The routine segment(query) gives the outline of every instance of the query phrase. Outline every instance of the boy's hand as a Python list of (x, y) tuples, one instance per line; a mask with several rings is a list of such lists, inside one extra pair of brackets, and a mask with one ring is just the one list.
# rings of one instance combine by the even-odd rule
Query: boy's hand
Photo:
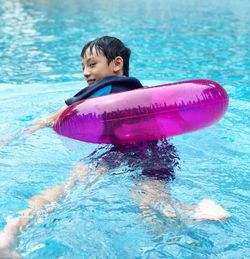
[(37, 120), (32, 121), (33, 126), (29, 127), (27, 131), (28, 134), (31, 134), (35, 132), (40, 129), (47, 127), (51, 127), (53, 125), (53, 121), (50, 120), (46, 118), (42, 118)]
[(56, 121), (56, 120), (68, 106), (65, 106), (63, 107), (52, 114), (46, 117), (45, 117), (35, 120), (32, 121), (33, 126), (30, 127), (27, 131), (28, 134), (31, 134), (40, 129), (47, 127), (52, 127), (54, 122)]
[(45, 118), (40, 118), (42, 119), (33, 120), (32, 123), (33, 125), (37, 125), (45, 127), (48, 127), (53, 125), (53, 121), (51, 119)]

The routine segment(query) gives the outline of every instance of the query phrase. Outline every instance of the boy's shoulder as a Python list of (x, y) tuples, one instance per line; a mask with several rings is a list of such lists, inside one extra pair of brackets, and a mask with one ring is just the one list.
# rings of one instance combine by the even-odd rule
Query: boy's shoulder
[(121, 76), (108, 76), (93, 84), (83, 89), (79, 92), (73, 97), (68, 99), (65, 101), (67, 105), (70, 105), (74, 103), (84, 99), (91, 98), (108, 94), (112, 93), (116, 93), (126, 91), (143, 88), (143, 87), (139, 80), (133, 77)]

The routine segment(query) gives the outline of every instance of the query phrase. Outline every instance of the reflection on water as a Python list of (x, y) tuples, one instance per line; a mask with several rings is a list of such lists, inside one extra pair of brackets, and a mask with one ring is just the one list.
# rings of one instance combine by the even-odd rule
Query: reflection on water
[[(132, 50), (131, 74), (141, 79), (155, 79), (170, 81), (199, 78), (209, 78), (224, 84), (234, 85), (239, 90), (249, 83), (248, 73), (250, 65), (249, 41), (250, 37), (250, 20), (247, 12), (250, 2), (242, 0), (240, 4), (224, 0), (219, 2), (214, 0), (201, 3), (195, 0), (178, 2), (158, 0), (156, 5), (152, 0), (142, 2), (129, 0), (126, 5), (121, 1), (105, 1), (95, 0), (91, 2), (76, 0), (69, 2), (64, 1), (60, 4), (56, 1), (32, 1), (28, 3), (19, 0), (1, 1), (0, 11), (1, 19), (0, 42), (1, 57), (0, 64), (2, 68), (0, 81), (7, 83), (56, 82), (78, 80), (82, 78), (79, 54), (85, 42), (98, 36), (107, 34), (116, 36), (125, 41)], [(247, 98), (250, 94), (243, 95), (241, 91), (237, 91), (238, 97)]]

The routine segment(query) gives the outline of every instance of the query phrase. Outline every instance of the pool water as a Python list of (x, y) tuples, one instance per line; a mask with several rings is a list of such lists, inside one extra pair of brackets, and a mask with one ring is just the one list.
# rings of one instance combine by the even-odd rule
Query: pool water
[(50, 129), (45, 129), (25, 138), (21, 138), (21, 131), (31, 124), (32, 120), (51, 113), (63, 105), (64, 100), (70, 97), (84, 86), (79, 54), (84, 43), (94, 38), (104, 35), (116, 36), (124, 41), (132, 50), (130, 74), (140, 79), (146, 85), (200, 78), (207, 78), (218, 82), (227, 90), (230, 100), (228, 111), (222, 120), (206, 129), (172, 138), (168, 140), (175, 148), (178, 155), (178, 166), (174, 167), (175, 179), (165, 184), (172, 198), (188, 204), (196, 204), (202, 199), (207, 197), (216, 201), (229, 212), (230, 218), (223, 222), (187, 222), (165, 218), (160, 214), (158, 224), (148, 222), (142, 217), (139, 207), (129, 193), (136, 187), (132, 176), (140, 169), (135, 166), (134, 172), (123, 166), (103, 176), (89, 188), (80, 184), (62, 200), (41, 211), (41, 215), (32, 221), (20, 237), (19, 249), (23, 258), (247, 258), (250, 253), (249, 179), (250, 137), (250, 30), (249, 1), (195, 1), (150, 0), (106, 1), (96, 0), (48, 1), (0, 0), (0, 98), (1, 102), (0, 131), (1, 136), (15, 136), (7, 145), (0, 147), (0, 183), (1, 187), (0, 206), (0, 228), (5, 227), (7, 215), (17, 216), (17, 211), (25, 209), (29, 198), (43, 190), (63, 182), (76, 163), (93, 152), (97, 145), (61, 138)]

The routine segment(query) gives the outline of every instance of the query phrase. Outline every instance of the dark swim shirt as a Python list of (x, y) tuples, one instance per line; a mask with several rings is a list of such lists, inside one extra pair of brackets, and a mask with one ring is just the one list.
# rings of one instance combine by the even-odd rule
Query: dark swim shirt
[(80, 91), (73, 97), (66, 100), (65, 103), (68, 105), (70, 105), (81, 100), (109, 94), (132, 90), (136, 89), (143, 88), (143, 87), (139, 80), (135, 78), (131, 77), (121, 76), (108, 76), (110, 77), (106, 77), (99, 81), (89, 86), (88, 86)]
[(131, 173), (141, 171), (141, 176), (154, 179), (167, 181), (175, 179), (175, 169), (179, 167), (179, 156), (175, 146), (166, 140), (161, 140), (159, 141), (147, 141), (138, 143), (119, 145), (101, 145), (92, 153), (87, 157), (81, 160), (84, 164), (91, 164), (97, 167), (95, 168), (103, 167), (120, 172), (115, 169), (126, 167), (127, 172), (130, 171)]

